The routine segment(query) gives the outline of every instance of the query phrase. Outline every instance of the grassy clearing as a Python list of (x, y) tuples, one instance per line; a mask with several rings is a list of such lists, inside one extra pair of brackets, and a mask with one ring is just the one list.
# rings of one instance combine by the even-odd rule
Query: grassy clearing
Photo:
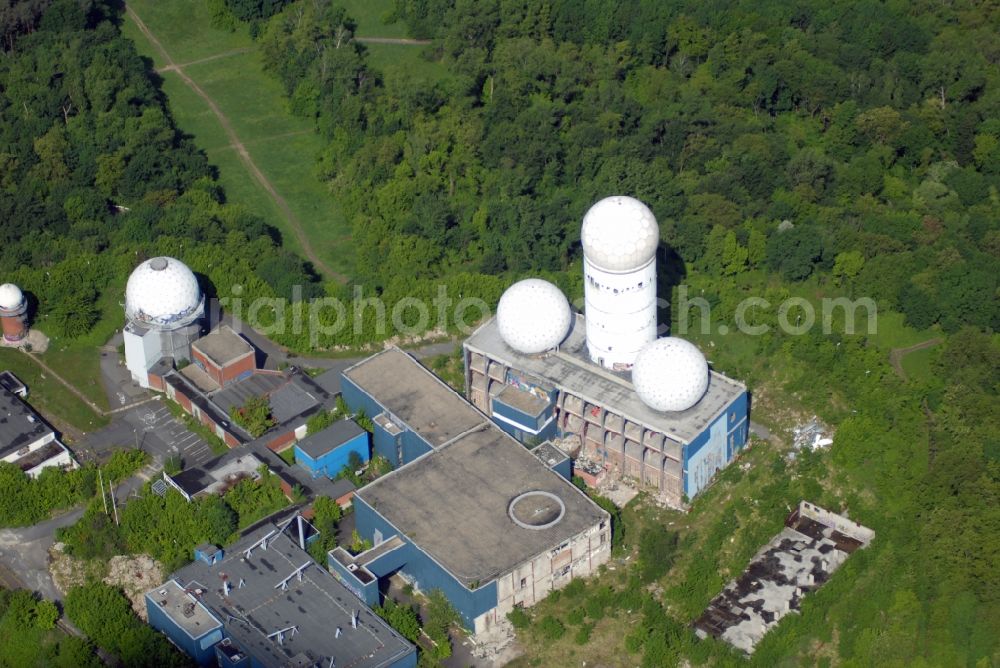
[(402, 44), (380, 44), (366, 43), (365, 47), (368, 53), (368, 60), (371, 66), (382, 73), (388, 83), (398, 80), (421, 80), (434, 82), (448, 78), (450, 75), (446, 66), (440, 63), (428, 60), (424, 56), (427, 47)]
[(184, 133), (191, 136), (198, 147), (210, 155), (214, 151), (220, 150), (229, 146), (229, 140), (216, 116), (193, 90), (183, 82), (176, 72), (166, 72), (161, 75), (162, 89), (166, 95), (171, 112), (176, 122)]
[(360, 37), (374, 37), (403, 38), (408, 37), (405, 24), (401, 21), (385, 25), (384, 20), (390, 16), (393, 6), (393, 0), (342, 0), (339, 4), (345, 8), (348, 16), (352, 17), (357, 23), (356, 34)]
[(908, 378), (917, 381), (930, 381), (934, 379), (935, 375), (933, 366), (937, 359), (939, 351), (934, 347), (914, 351), (903, 356), (901, 364)]
[(940, 331), (933, 328), (922, 330), (917, 330), (905, 324), (903, 315), (896, 312), (888, 311), (878, 313), (877, 332), (868, 338), (887, 351), (896, 348), (905, 348), (940, 335)]
[(89, 432), (104, 426), (108, 423), (107, 419), (97, 414), (85, 403), (72, 393), (61, 383), (47, 374), (25, 354), (19, 351), (7, 348), (0, 348), (0, 369), (10, 370), (29, 387), (28, 402), (58, 429), (63, 429), (67, 426), (81, 432)]
[[(233, 32), (218, 30), (211, 27), (208, 3), (190, 0), (173, 0), (166, 2), (159, 0), (130, 0), (129, 5), (139, 16), (160, 42), (176, 63), (183, 64), (235, 49), (251, 46), (252, 42), (245, 27)], [(127, 19), (122, 27), (124, 35), (135, 41), (141, 53), (153, 58), (156, 67), (164, 67), (159, 51), (144, 48), (147, 43), (134, 23)]]
[[(130, 4), (176, 63), (185, 64), (245, 47), (252, 50), (185, 67), (185, 73), (209, 95), (227, 118), (252, 159), (299, 220), (314, 252), (336, 271), (349, 274), (349, 255), (343, 251), (343, 241), (349, 237), (350, 228), (335, 200), (315, 175), (314, 160), (324, 146), (309, 120), (290, 115), (282, 90), (276, 80), (264, 71), (254, 44), (243, 30), (233, 33), (212, 29), (203, 4), (188, 0), (166, 3), (138, 0)], [(301, 251), (291, 227), (272, 198), (256, 180), (233, 149), (219, 121), (203, 99), (182, 81), (176, 72), (163, 72), (163, 87), (179, 129), (193, 136), (197, 145), (205, 151), (217, 169), (229, 201), (261, 214), (280, 230), (290, 250)], [(140, 53), (150, 57), (158, 68), (163, 66), (162, 57), (128, 17), (122, 31), (134, 40)]]
[[(79, 338), (65, 341), (55, 337), (51, 339), (48, 350), (41, 356), (42, 360), (104, 411), (111, 408), (101, 379), (100, 364), (100, 349), (114, 334), (117, 329), (122, 326), (124, 318), (121, 302), (124, 294), (124, 286), (113, 286), (103, 292), (97, 305), (100, 311), (100, 320), (88, 334)], [(44, 319), (38, 325), (44, 332)]]
[(290, 466), (292, 466), (296, 463), (294, 447), (291, 447), (277, 453), (278, 455), (284, 462)]

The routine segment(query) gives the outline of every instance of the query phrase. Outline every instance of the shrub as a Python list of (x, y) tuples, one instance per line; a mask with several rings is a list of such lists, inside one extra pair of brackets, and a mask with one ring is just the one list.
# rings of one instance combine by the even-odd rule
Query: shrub
[(242, 427), (255, 438), (260, 436), (277, 423), (271, 414), (271, 408), (266, 397), (252, 396), (247, 398), (242, 407), (233, 406), (230, 410), (230, 416), (234, 422)]
[(638, 560), (640, 580), (644, 583), (650, 583), (662, 577), (672, 565), (676, 556), (678, 541), (678, 532), (667, 531), (659, 527), (650, 527), (643, 530), (640, 535)]
[(190, 661), (176, 650), (166, 638), (145, 624), (132, 612), (128, 599), (117, 589), (100, 582), (92, 582), (86, 585), (70, 589), (65, 598), (65, 611), (70, 620), (93, 640), (96, 644), (118, 657), (123, 665), (141, 667), (179, 667), (189, 665)]
[(401, 606), (388, 597), (382, 606), (375, 606), (372, 610), (405, 638), (416, 644), (420, 634), (420, 627), (416, 613), (410, 606)]
[(593, 624), (585, 624), (579, 628), (574, 636), (574, 643), (578, 645), (586, 645), (589, 641), (591, 632), (594, 626)]
[(523, 630), (529, 627), (531, 623), (531, 617), (522, 607), (516, 606), (507, 615), (508, 620), (516, 630)]
[(563, 636), (565, 632), (565, 626), (557, 619), (551, 615), (547, 615), (542, 617), (537, 626), (538, 632), (543, 639), (551, 641), (557, 640)]

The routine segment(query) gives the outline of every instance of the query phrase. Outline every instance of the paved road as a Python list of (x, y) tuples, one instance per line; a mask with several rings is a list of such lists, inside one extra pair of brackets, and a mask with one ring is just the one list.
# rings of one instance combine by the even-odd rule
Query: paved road
[[(371, 355), (364, 354), (347, 358), (313, 357), (298, 355), (277, 344), (241, 320), (235, 319), (231, 313), (222, 313), (217, 299), (212, 298), (206, 305), (206, 312), (209, 330), (221, 324), (225, 324), (241, 334), (257, 348), (258, 352), (257, 362), (260, 368), (276, 369), (283, 364), (327, 370), (332, 369), (342, 370)], [(409, 352), (419, 359), (452, 353), (458, 344), (457, 339), (406, 348)]]
[(54, 541), (55, 530), (75, 523), (83, 514), (83, 508), (78, 508), (56, 518), (29, 527), (0, 530), (0, 562), (7, 566), (27, 588), (37, 592), (46, 599), (59, 601), (61, 597), (48, 572), (48, 552)]
[(100, 459), (110, 450), (121, 447), (137, 447), (151, 454), (154, 466), (161, 467), (167, 458), (174, 455), (180, 455), (186, 467), (203, 463), (212, 458), (213, 454), (207, 442), (191, 431), (178, 419), (173, 416), (161, 400), (156, 399), (120, 413), (109, 427), (87, 435), (74, 449), (84, 459)]

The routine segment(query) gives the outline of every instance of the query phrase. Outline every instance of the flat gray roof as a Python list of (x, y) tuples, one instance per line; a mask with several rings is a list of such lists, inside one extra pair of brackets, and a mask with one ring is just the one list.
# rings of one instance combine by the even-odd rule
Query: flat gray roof
[(194, 342), (192, 346), (219, 366), (223, 366), (254, 352), (254, 348), (244, 339), (227, 325), (221, 325), (210, 333)]
[(315, 458), (323, 456), (338, 446), (365, 432), (353, 419), (345, 418), (334, 423), (328, 427), (297, 442), (296, 446), (311, 457)]
[(465, 343), (466, 348), (552, 383), (558, 388), (622, 415), (626, 418), (686, 443), (694, 439), (735, 399), (747, 389), (743, 384), (712, 371), (710, 375), (708, 390), (701, 400), (688, 410), (677, 412), (658, 412), (645, 405), (637, 396), (632, 386), (629, 373), (614, 373), (591, 362), (586, 349), (584, 316), (578, 313), (572, 330), (558, 352), (545, 355), (526, 355), (513, 350), (501, 339), (495, 318), (482, 325)]
[[(309, 664), (328, 665), (332, 657), (335, 666), (351, 666), (355, 668), (379, 668), (389, 665), (416, 649), (401, 637), (285, 534), (272, 524), (261, 527), (225, 550), (224, 560), (212, 566), (197, 560), (176, 572), (173, 577), (183, 587), (204, 589), (200, 600), (225, 626), (235, 643), (266, 666), (287, 666), (299, 655), (304, 653), (310, 660)], [(246, 560), (244, 551), (270, 532), (274, 532), (265, 550), (258, 545)], [(307, 565), (300, 579), (292, 577), (283, 591), (279, 584), (302, 565)], [(267, 635), (295, 626), (297, 633), (285, 632), (282, 645)], [(359, 614), (357, 628), (352, 628), (351, 619), (354, 612)], [(231, 583), (227, 597), (223, 588), (223, 577)], [(160, 588), (149, 593), (155, 598)], [(336, 637), (336, 628), (342, 632)]]
[(158, 606), (176, 623), (193, 638), (198, 638), (216, 628), (220, 628), (222, 624), (208, 611), (206, 607), (187, 593), (184, 587), (174, 580), (170, 580), (161, 586), (147, 593), (148, 597)]
[(0, 387), (0, 456), (6, 456), (21, 449), (54, 432), (30, 406), (14, 394), (5, 388)]
[(373, 397), (393, 415), (404, 422), (434, 447), (438, 447), (487, 420), (484, 416), (410, 355), (396, 348), (391, 348), (364, 360), (346, 370), (343, 374)]
[(558, 448), (549, 441), (545, 441), (530, 451), (545, 464), (550, 467), (558, 464), (569, 458), (567, 454)]
[(545, 408), (549, 406), (549, 401), (512, 385), (507, 385), (497, 394), (496, 399), (507, 405), (533, 417), (537, 417)]
[[(413, 542), (465, 584), (485, 583), (543, 552), (549, 550), (607, 518), (607, 514), (571, 484), (547, 468), (530, 452), (491, 423), (485, 423), (481, 429), (467, 434), (360, 489), (356, 494)], [(508, 516), (508, 507), (515, 497), (528, 491), (543, 491), (556, 495), (565, 504), (565, 516), (553, 526), (541, 530), (521, 528)]]

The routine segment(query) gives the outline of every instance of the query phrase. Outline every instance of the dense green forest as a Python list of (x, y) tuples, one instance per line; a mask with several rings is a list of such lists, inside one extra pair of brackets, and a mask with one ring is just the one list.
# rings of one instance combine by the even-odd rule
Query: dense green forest
[[(1000, 8), (971, 2), (791, 2), (399, 0), (392, 16), (432, 43), (423, 56), (446, 65), (446, 78), (387, 78), (371, 66), (348, 13), (326, 2), (227, 2), (238, 17), (253, 21), (266, 66), (284, 86), (292, 111), (314, 119), (328, 146), (317, 168), (353, 221), (354, 284), (319, 284), (264, 220), (225, 201), (208, 162), (175, 127), (145, 64), (117, 31), (118, 10), (96, 2), (35, 0), (0, 12), (4, 35), (0, 65), (0, 254), (9, 275), (34, 297), (41, 328), (60, 337), (85, 334), (104, 314), (118, 326), (123, 282), (140, 257), (170, 252), (198, 271), (209, 293), (225, 295), (238, 283), (247, 297), (288, 295), (297, 281), (311, 294), (349, 297), (356, 284), (394, 304), (404, 296), (431, 298), (442, 283), (453, 295), (494, 300), (515, 277), (542, 274), (577, 296), (581, 293), (579, 223), (590, 204), (609, 193), (631, 194), (648, 203), (661, 222), (663, 294), (686, 282), (713, 305), (713, 332), (692, 334), (718, 368), (749, 383), (757, 420), (817, 413), (837, 428), (834, 447), (790, 461), (773, 447), (754, 447), (675, 522), (677, 545), (658, 545), (634, 509), (625, 509), (625, 550), (670, 553), (667, 575), (641, 565), (549, 598), (538, 607), (537, 632), (524, 635), (529, 651), (553, 660), (572, 643), (584, 646), (611, 624), (629, 622), (609, 635), (617, 662), (629, 665), (744, 664), (721, 643), (696, 641), (687, 625), (779, 526), (788, 508), (803, 497), (844, 512), (876, 530), (878, 538), (761, 643), (753, 664), (988, 665), (1000, 662), (1000, 384), (998, 271), (1000, 258)], [(753, 294), (777, 303), (790, 296), (870, 296), (878, 301), (883, 331), (900, 315), (913, 328), (940, 339), (921, 374), (906, 376), (891, 366), (877, 336), (820, 333), (714, 336), (716, 324), (732, 325), (737, 301)], [(226, 501), (196, 520), (169, 498), (163, 508), (139, 505), (120, 531), (92, 513), (95, 554), (123, 544), (175, 561), (187, 557), (151, 514), (183, 519), (184, 542), (228, 536), (237, 520)], [(366, 315), (362, 329), (321, 336), (320, 346), (368, 343), (381, 337)], [(300, 350), (309, 346), (308, 334), (290, 331), (275, 338)], [(87, 526), (74, 528), (83, 546)]]
[[(758, 407), (816, 411), (839, 428), (833, 450), (789, 461), (774, 450), (753, 451), (748, 474), (735, 465), (696, 503), (660, 598), (642, 590), (639, 574), (589, 593), (595, 618), (568, 619), (560, 601), (543, 603), (528, 648), (548, 661), (567, 656), (549, 648), (567, 626), (579, 625), (572, 642), (585, 645), (610, 604), (641, 611), (623, 649), (649, 666), (741, 661), (719, 642), (696, 642), (685, 626), (779, 525), (788, 508), (804, 497), (847, 512), (876, 529), (878, 541), (761, 645), (753, 663), (838, 661), (851, 665), (969, 665), (997, 660), (1000, 611), (1000, 447), (998, 311), (1000, 220), (1000, 44), (997, 9), (970, 3), (433, 2), (401, 0), (394, 11), (415, 36), (434, 40), (424, 56), (446, 64), (451, 75), (441, 80), (386, 80), (367, 65), (364, 46), (350, 40), (354, 22), (333, 4), (297, 3), (271, 19), (259, 35), (267, 66), (284, 85), (293, 111), (313, 118), (329, 145), (319, 169), (354, 221), (355, 279), (392, 300), (426, 281), (462, 281), (487, 298), (495, 294), (495, 276), (545, 275), (579, 296), (579, 221), (592, 202), (610, 193), (629, 193), (648, 203), (662, 224), (664, 292), (687, 282), (714, 305), (713, 324), (731, 324), (738, 299), (757, 294), (774, 303), (796, 295), (873, 297), (885, 317), (899, 311), (911, 327), (948, 336), (920, 377), (901, 379), (872, 337), (819, 333), (720, 338), (700, 333), (716, 366), (762, 390)], [(774, 312), (756, 321), (774, 325)]]
[(114, 328), (121, 325), (120, 305), (126, 277), (143, 258), (159, 254), (177, 255), (199, 273), (208, 294), (230, 294), (231, 285), (242, 284), (245, 297), (273, 296), (293, 283), (304, 284), (306, 296), (317, 290), (313, 276), (298, 258), (282, 250), (274, 230), (252, 213), (227, 204), (205, 157), (176, 130), (145, 63), (116, 27), (119, 11), (102, 2), (69, 0), (47, 1), (20, 2), (3, 14), (4, 50), (0, 62), (0, 261), (5, 269), (3, 280), (18, 283), (29, 295), (37, 323), (50, 336), (81, 337), (97, 324), (106, 308)]
[[(285, 85), (294, 111), (316, 117), (318, 130), (331, 140), (321, 167), (353, 219), (357, 279), (394, 295), (396, 284), (468, 273), (481, 276), (567, 270), (579, 256), (578, 227), (586, 208), (607, 193), (629, 193), (648, 203), (661, 222), (675, 276), (696, 267), (712, 274), (735, 274), (760, 265), (793, 282), (836, 270), (885, 307), (901, 309), (918, 329), (938, 322), (950, 332), (966, 324), (993, 329), (998, 323), (996, 263), (1000, 245), (996, 188), (1000, 181), (1000, 100), (995, 67), (1000, 56), (996, 11), (969, 2), (953, 5), (865, 2), (820, 3), (548, 2), (400, 2), (396, 9), (416, 36), (437, 38), (430, 56), (448, 63), (452, 76), (443, 81), (409, 80), (386, 83), (366, 66), (364, 46), (348, 41), (354, 24), (335, 4), (301, 3), (272, 20), (261, 38), (267, 65)], [(776, 231), (786, 219), (795, 227), (788, 235)], [(744, 251), (722, 258), (726, 243)]]
[(29, 591), (0, 589), (0, 665), (13, 667), (98, 668), (103, 665), (94, 652), (91, 644), (86, 640), (65, 634), (54, 627), (61, 613), (52, 601), (40, 600)]

